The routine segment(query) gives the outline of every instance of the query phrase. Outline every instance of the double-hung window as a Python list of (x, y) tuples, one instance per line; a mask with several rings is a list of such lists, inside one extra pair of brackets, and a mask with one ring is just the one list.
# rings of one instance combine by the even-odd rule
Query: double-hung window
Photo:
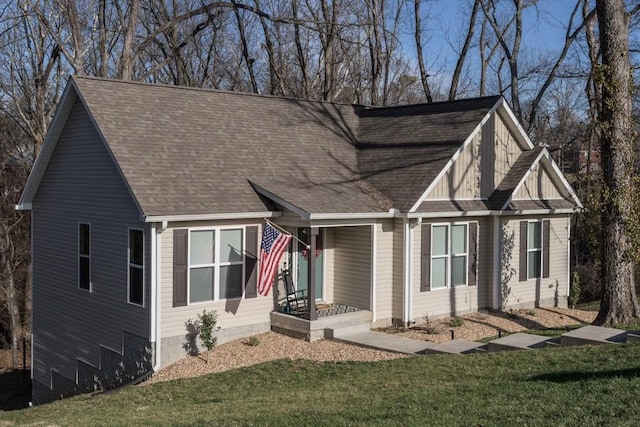
[(91, 226), (87, 223), (78, 223), (78, 288), (91, 291)]
[(143, 306), (144, 296), (144, 234), (142, 230), (130, 229), (129, 232), (128, 269), (128, 302), (137, 305)]
[(468, 251), (468, 224), (433, 224), (431, 230), (431, 279), (430, 281), (432, 289), (446, 288), (453, 286), (467, 285), (468, 260), (469, 256)]
[(191, 230), (189, 241), (189, 299), (191, 303), (242, 297), (244, 280), (244, 228), (217, 228), (204, 230)]
[(541, 277), (542, 241), (542, 221), (528, 222), (527, 245), (527, 279), (539, 278)]

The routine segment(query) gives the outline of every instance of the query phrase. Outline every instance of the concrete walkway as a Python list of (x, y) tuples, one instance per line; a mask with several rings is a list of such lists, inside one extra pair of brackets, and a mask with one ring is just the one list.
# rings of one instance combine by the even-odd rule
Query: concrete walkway
[(437, 354), (465, 354), (489, 351), (491, 352), (500, 351), (528, 350), (560, 345), (564, 346), (610, 344), (615, 344), (627, 342), (638, 342), (634, 340), (637, 336), (618, 329), (587, 326), (567, 332), (559, 337), (547, 337), (523, 333), (515, 333), (492, 341), (487, 344), (463, 340), (453, 340), (438, 344), (426, 341), (407, 338), (385, 333), (367, 330), (360, 326), (341, 333), (337, 330), (333, 331), (333, 339), (344, 342), (364, 347), (412, 355)]

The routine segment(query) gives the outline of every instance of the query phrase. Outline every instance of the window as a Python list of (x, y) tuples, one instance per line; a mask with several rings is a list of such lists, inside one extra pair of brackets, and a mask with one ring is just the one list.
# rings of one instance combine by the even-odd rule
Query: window
[(143, 306), (144, 296), (144, 234), (142, 230), (129, 229), (128, 271), (128, 302), (137, 305)]
[(199, 302), (242, 297), (244, 280), (244, 256), (243, 251), (244, 229), (231, 229), (195, 230), (190, 231), (189, 248), (189, 302)]
[(538, 221), (536, 222), (528, 222), (527, 245), (527, 278), (529, 279), (541, 277), (541, 266), (542, 244), (542, 223)]
[(78, 226), (78, 285), (80, 289), (91, 290), (91, 241), (90, 224), (84, 223), (80, 223)]
[(431, 289), (447, 288), (453, 286), (467, 285), (468, 257), (468, 239), (467, 224), (445, 224), (441, 225), (433, 225), (431, 231)]

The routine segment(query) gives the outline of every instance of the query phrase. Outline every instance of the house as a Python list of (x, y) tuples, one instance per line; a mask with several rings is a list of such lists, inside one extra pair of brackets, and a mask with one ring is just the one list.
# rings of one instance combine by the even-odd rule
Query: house
[[(533, 145), (501, 96), (439, 103), (379, 108), (88, 78), (71, 77), (17, 208), (32, 213), (33, 289), (33, 399), (35, 404), (79, 392), (117, 385), (171, 363), (185, 355), (186, 322), (205, 310), (217, 310), (220, 326), (219, 343), (269, 330), (276, 323), (286, 330), (275, 292), (267, 297), (256, 294), (258, 245), (266, 218), (313, 247), (294, 241), (283, 261), (300, 289), (308, 286), (318, 303), (364, 311), (373, 326), (415, 322), (425, 315), (442, 316), (486, 309), (565, 305), (568, 290), (570, 215), (582, 205), (545, 148)], [(323, 325), (310, 309), (308, 324)]]

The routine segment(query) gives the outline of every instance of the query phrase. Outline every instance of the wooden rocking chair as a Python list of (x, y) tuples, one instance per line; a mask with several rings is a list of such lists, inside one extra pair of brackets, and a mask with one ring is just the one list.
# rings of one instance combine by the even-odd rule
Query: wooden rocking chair
[(306, 290), (296, 290), (289, 270), (283, 270), (282, 275), (286, 296), (286, 311), (290, 314), (302, 317), (304, 317), (308, 311), (308, 300)]

